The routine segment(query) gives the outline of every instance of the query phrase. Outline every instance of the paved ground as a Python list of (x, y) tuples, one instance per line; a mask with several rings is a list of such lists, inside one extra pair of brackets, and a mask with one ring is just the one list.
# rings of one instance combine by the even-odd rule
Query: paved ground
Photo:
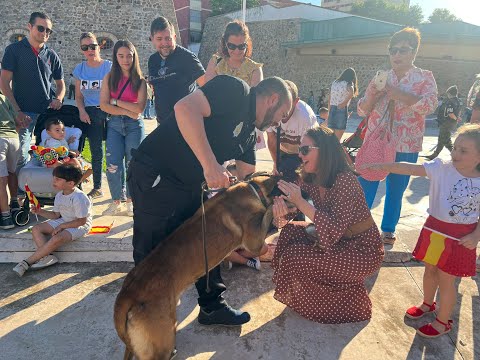
[[(192, 286), (185, 292), (178, 307), (178, 321), (177, 344), (179, 351), (178, 359), (382, 359), (480, 359), (480, 318), (476, 315), (480, 313), (479, 276), (458, 280), (459, 300), (453, 316), (455, 323), (454, 329), (449, 335), (433, 340), (425, 340), (415, 335), (414, 329), (433, 319), (431, 315), (420, 321), (406, 320), (403, 315), (406, 308), (422, 300), (421, 290), (423, 266), (410, 260), (409, 250), (414, 246), (428, 206), (428, 181), (421, 178), (413, 178), (405, 195), (404, 207), (398, 230), (400, 239), (393, 249), (387, 249), (387, 261), (377, 274), (368, 280), (368, 287), (373, 305), (373, 316), (370, 322), (340, 325), (322, 325), (305, 320), (273, 299), (272, 271), (266, 262), (260, 272), (245, 267), (235, 267), (223, 275), (228, 288), (227, 298), (233, 306), (249, 311), (252, 316), (251, 322), (239, 329), (209, 328), (197, 324), (196, 292)], [(114, 332), (112, 317), (113, 302), (125, 275), (132, 267), (131, 263), (119, 262), (115, 263), (84, 263), (62, 264), (37, 272), (30, 272), (20, 279), (11, 271), (12, 264), (0, 264), (0, 359), (113, 359), (122, 359), (123, 345)], [(372, 212), (376, 221), (380, 224), (383, 208), (384, 189), (382, 185)], [(122, 241), (129, 241), (131, 222), (129, 217), (120, 217)], [(259, 168), (269, 170), (272, 163), (266, 150), (259, 152)], [(435, 143), (436, 129), (428, 129), (424, 149), (426, 153)], [(2, 233), (0, 237), (0, 246), (5, 246), (10, 234)], [(103, 198), (96, 207), (105, 207), (108, 201)], [(356, 126), (354, 122), (348, 130), (353, 131)], [(150, 130), (154, 122), (150, 121), (147, 126)]]

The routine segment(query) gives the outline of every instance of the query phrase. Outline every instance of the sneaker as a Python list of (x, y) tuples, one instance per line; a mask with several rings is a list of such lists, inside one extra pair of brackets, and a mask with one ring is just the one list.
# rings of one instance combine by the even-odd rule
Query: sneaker
[(15, 199), (10, 201), (10, 209), (12, 213), (20, 210), (21, 208), (19, 203), (18, 200)]
[(382, 240), (384, 244), (391, 245), (392, 245), (395, 243), (396, 239), (396, 234), (393, 232), (382, 232), (381, 237)]
[(227, 305), (220, 309), (209, 312), (201, 307), (198, 317), (198, 322), (203, 325), (214, 325), (235, 326), (239, 326), (246, 323), (250, 320), (250, 316), (248, 312), (243, 312), (239, 310), (234, 309)]
[(30, 266), (28, 264), (25, 260), (23, 260), (14, 267), (13, 270), (19, 277), (22, 277), (27, 270), (28, 270)]
[(15, 226), (11, 215), (5, 216), (0, 215), (0, 229), (1, 229), (5, 230), (14, 228)]
[(47, 267), (55, 264), (58, 262), (58, 258), (57, 258), (53, 255), (47, 255), (36, 262), (29, 267), (32, 269), (39, 269)]
[(257, 270), (260, 270), (261, 268), (261, 263), (258, 257), (256, 258), (252, 258), (248, 259), (246, 265), (249, 267), (253, 268)]
[(176, 357), (178, 352), (176, 348), (177, 347), (175, 347), (172, 352), (170, 356), (170, 360), (172, 360)]
[(112, 202), (104, 212), (103, 210), (102, 216), (112, 216), (117, 215), (123, 211), (122, 204), (120, 203), (118, 204), (114, 202)]
[(126, 203), (127, 211), (127, 215), (132, 217), (134, 216), (133, 207), (133, 202), (128, 202)]
[(222, 269), (227, 270), (231, 270), (233, 266), (232, 262), (228, 260), (224, 259), (221, 264)]
[(94, 199), (103, 197), (104, 194), (103, 193), (101, 189), (95, 189), (95, 188), (91, 190), (87, 195), (89, 198)]

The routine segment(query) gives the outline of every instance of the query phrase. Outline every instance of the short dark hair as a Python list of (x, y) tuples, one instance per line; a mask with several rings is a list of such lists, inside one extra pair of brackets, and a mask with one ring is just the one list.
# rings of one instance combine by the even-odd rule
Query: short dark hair
[(456, 85), (452, 85), (454, 86), (450, 86), (446, 91), (446, 93), (450, 95), (455, 97), (458, 96), (458, 89)]
[(286, 83), (292, 96), (292, 100), (294, 100), (298, 98), (299, 96), (298, 88), (294, 82), (289, 80), (284, 80)]
[(29, 23), (32, 25), (34, 25), (37, 18), (42, 18), (40, 19), (48, 20), (51, 22), (52, 22), (51, 18), (46, 14), (42, 12), (33, 12), (30, 16)]
[(49, 131), (51, 127), (55, 125), (64, 125), (63, 121), (62, 121), (58, 118), (50, 118), (52, 119), (48, 119), (45, 123), (45, 130)]
[(79, 182), (80, 182), (83, 175), (81, 169), (78, 165), (74, 164), (64, 163), (59, 166), (55, 167), (53, 171), (53, 176), (66, 180), (67, 182), (72, 181), (73, 181), (76, 186)]
[(252, 53), (252, 41), (249, 34), (249, 30), (246, 24), (239, 20), (235, 20), (229, 23), (228, 23), (226, 27), (223, 35), (220, 41), (220, 51), (222, 55), (228, 58), (230, 56), (228, 51), (227, 44), (228, 40), (230, 36), (245, 36), (245, 42), (247, 46), (245, 53), (245, 57), (251, 57)]
[(338, 175), (343, 172), (352, 172), (357, 175), (348, 163), (344, 149), (335, 135), (334, 131), (324, 126), (308, 129), (304, 136), (306, 136), (313, 140), (314, 146), (319, 147), (319, 154), (316, 173), (306, 173), (300, 166), (299, 174), (302, 180), (306, 183), (316, 184), (326, 188), (332, 188)]
[(160, 16), (152, 21), (150, 29), (150, 32), (152, 36), (156, 33), (168, 29), (173, 33), (175, 33), (175, 30), (173, 24), (166, 18), (162, 16)]
[(257, 96), (270, 96), (275, 93), (279, 95), (279, 103), (283, 104), (291, 97), (291, 93), (287, 84), (284, 80), (278, 77), (268, 77), (260, 82), (255, 88)]
[(330, 112), (329, 111), (328, 108), (324, 107), (321, 107), (319, 110), (319, 114), (326, 113)]

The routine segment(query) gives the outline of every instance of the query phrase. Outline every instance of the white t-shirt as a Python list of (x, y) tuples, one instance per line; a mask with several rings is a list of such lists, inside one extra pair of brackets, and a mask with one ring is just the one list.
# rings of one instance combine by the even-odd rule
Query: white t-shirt
[(68, 150), (69, 146), (69, 145), (66, 139), (59, 140), (51, 137), (49, 137), (44, 140), (46, 141), (41, 142), (41, 146), (47, 147), (50, 148), (55, 148), (63, 146), (67, 148)]
[(62, 190), (55, 195), (53, 211), (60, 213), (62, 218), (67, 222), (80, 218), (87, 218), (87, 221), (85, 225), (91, 227), (92, 223), (92, 205), (90, 200), (86, 194), (79, 189), (75, 187), (74, 192), (68, 195), (64, 195)]
[[(280, 150), (289, 154), (298, 154), (298, 150), (302, 137), (308, 129), (312, 128), (317, 125), (317, 119), (315, 114), (309, 105), (303, 101), (299, 100), (292, 115), (286, 123), (281, 122), (280, 129), (281, 129), (280, 138)], [(266, 132), (276, 132), (275, 127), (269, 127)]]
[(460, 174), (455, 168), (451, 162), (444, 162), (438, 158), (432, 161), (424, 163), (423, 165), (430, 180), (429, 195), (429, 207), (427, 211), (430, 215), (444, 222), (462, 224), (468, 224), (477, 223), (479, 219), (480, 201), (480, 177), (476, 178), (467, 178)]
[(349, 87), (346, 81), (334, 81), (332, 84), (331, 88), (330, 97), (330, 105), (337, 106), (345, 101), (345, 99), (349, 96), (349, 92), (348, 91)]

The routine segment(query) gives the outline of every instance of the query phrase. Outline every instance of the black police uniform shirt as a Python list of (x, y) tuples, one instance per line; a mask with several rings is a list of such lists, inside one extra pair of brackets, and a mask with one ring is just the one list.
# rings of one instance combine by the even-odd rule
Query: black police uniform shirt
[[(255, 132), (256, 102), (255, 89), (250, 87), (243, 81), (237, 78), (226, 75), (219, 75), (200, 88), (208, 100), (211, 110), (211, 115), (204, 119), (205, 130), (209, 143), (218, 163), (222, 164), (229, 159), (236, 159), (255, 166), (255, 149), (256, 139)], [(161, 122), (157, 128), (143, 140), (133, 157), (147, 155), (139, 160), (153, 169), (162, 177), (166, 177), (178, 185), (191, 189), (199, 188), (204, 178), (202, 166), (180, 132), (174, 113), (165, 120)]]
[(31, 46), (26, 37), (20, 41), (12, 44), (5, 48), (5, 52), (2, 61), (2, 68), (13, 73), (12, 83), (13, 95), (21, 111), (41, 114), (49, 107), (53, 95), (52, 86), (52, 81), (63, 79), (63, 68), (60, 59), (56, 53), (45, 44), (40, 51), (37, 56)]
[(155, 108), (157, 116), (157, 121), (160, 122), (168, 117), (173, 111), (175, 103), (196, 89), (196, 80), (205, 73), (205, 71), (197, 56), (189, 50), (177, 45), (174, 51), (164, 60), (158, 52), (150, 56), (148, 63), (149, 81), (154, 86), (155, 100)]

